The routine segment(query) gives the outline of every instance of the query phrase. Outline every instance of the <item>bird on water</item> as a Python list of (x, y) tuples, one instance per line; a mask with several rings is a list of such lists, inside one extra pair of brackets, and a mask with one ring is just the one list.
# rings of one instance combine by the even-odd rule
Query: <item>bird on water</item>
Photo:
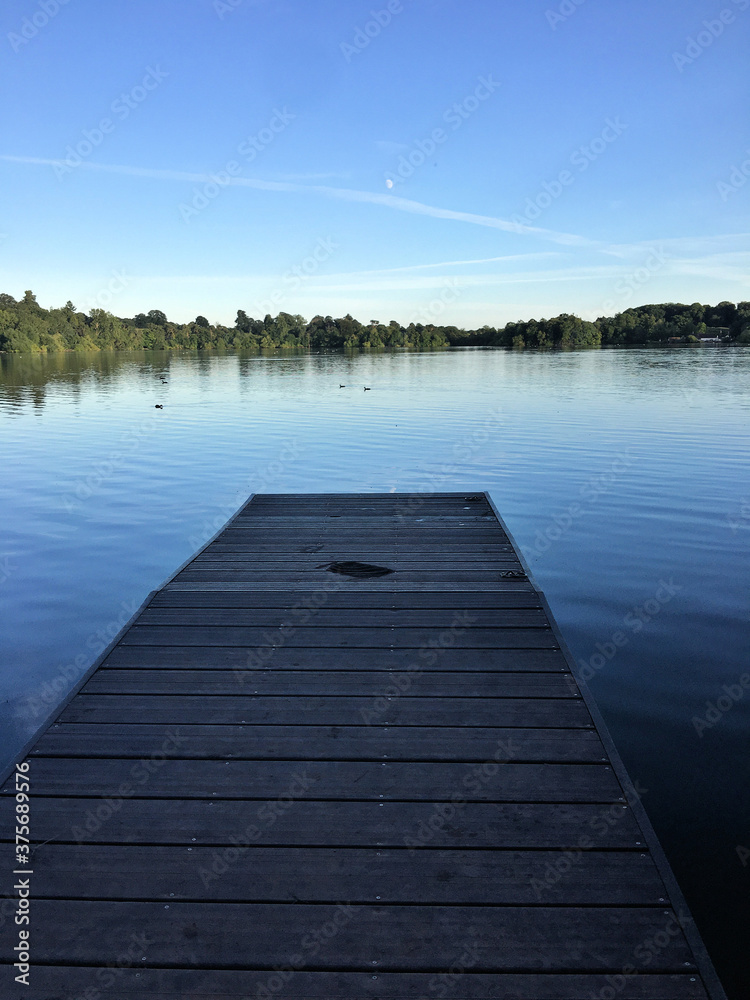
[(371, 391), (371, 387), (364, 387), (364, 391)]

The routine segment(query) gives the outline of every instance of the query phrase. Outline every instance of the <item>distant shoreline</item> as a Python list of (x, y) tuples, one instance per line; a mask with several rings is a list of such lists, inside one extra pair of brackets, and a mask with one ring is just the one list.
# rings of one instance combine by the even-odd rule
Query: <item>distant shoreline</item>
[(225, 350), (255, 353), (266, 351), (421, 350), (469, 347), (554, 349), (645, 346), (694, 346), (750, 343), (750, 302), (722, 302), (715, 306), (671, 303), (640, 306), (590, 322), (567, 312), (553, 318), (513, 322), (500, 328), (487, 326), (472, 331), (435, 322), (444, 310), (435, 307), (420, 318), (427, 322), (410, 322), (406, 327), (393, 319), (386, 324), (374, 319), (365, 325), (349, 315), (339, 318), (318, 315), (308, 322), (304, 317), (283, 312), (256, 320), (240, 309), (233, 327), (211, 323), (201, 314), (190, 323), (172, 323), (160, 309), (125, 319), (97, 307), (85, 314), (68, 301), (64, 307), (48, 310), (39, 305), (32, 291), (27, 291), (19, 302), (9, 294), (0, 294), (0, 354), (50, 354), (107, 350)]
[(66, 357), (72, 355), (81, 357), (108, 354), (153, 354), (157, 353), (170, 355), (193, 354), (260, 356), (279, 354), (305, 356), (405, 353), (435, 353), (457, 351), (498, 351), (540, 353), (552, 353), (582, 351), (642, 350), (660, 348), (665, 350), (744, 347), (750, 346), (748, 342), (731, 341), (721, 342), (666, 343), (662, 341), (633, 343), (612, 343), (596, 345), (563, 346), (557, 345), (541, 347), (535, 345), (520, 347), (501, 345), (451, 345), (435, 347), (382, 347), (318, 348), (282, 345), (257, 349), (229, 347), (218, 348), (210, 346), (198, 348), (186, 347), (159, 348), (149, 347), (122, 348), (118, 347), (67, 348), (62, 350), (21, 352), (0, 350), (0, 358), (6, 359)]

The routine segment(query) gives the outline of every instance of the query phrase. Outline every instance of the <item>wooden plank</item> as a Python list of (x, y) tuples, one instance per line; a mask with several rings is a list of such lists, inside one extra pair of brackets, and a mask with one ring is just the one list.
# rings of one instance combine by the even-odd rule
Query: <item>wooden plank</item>
[(448, 648), (415, 651), (411, 649), (370, 649), (318, 648), (314, 649), (288, 648), (264, 649), (259, 656), (255, 649), (239, 647), (140, 646), (118, 645), (106, 659), (101, 669), (133, 668), (212, 669), (238, 671), (238, 679), (250, 684), (252, 677), (269, 671), (296, 670), (340, 670), (348, 672), (382, 670), (413, 673), (421, 670), (461, 672), (465, 670), (569, 672), (561, 651), (550, 649), (473, 649), (469, 653), (465, 650)]
[[(251, 649), (275, 645), (302, 648), (367, 648), (384, 649), (393, 648), (430, 649), (430, 642), (439, 643), (442, 633), (436, 630), (403, 627), (398, 629), (301, 627), (284, 631), (258, 628), (163, 626), (143, 626), (136, 624), (131, 627), (121, 641), (121, 645), (156, 646), (239, 646)], [(524, 648), (553, 649), (557, 647), (557, 640), (549, 628), (469, 629), (444, 630), (451, 647), (472, 649)]]
[[(455, 795), (465, 802), (504, 802), (603, 803), (598, 813), (607, 821), (613, 804), (615, 819), (622, 815), (623, 792), (611, 768), (605, 764), (504, 763), (484, 762), (477, 764), (458, 763), (317, 761), (169, 760), (147, 757), (134, 763), (133, 759), (37, 758), (34, 763), (34, 796), (142, 798), (271, 799), (275, 796), (290, 794), (295, 799), (347, 799), (362, 801), (451, 801)], [(12, 795), (14, 790), (9, 782), (2, 793)]]
[(263, 505), (249, 506), (239, 512), (233, 523), (244, 521), (261, 522), (265, 520), (306, 521), (321, 523), (327, 518), (363, 518), (372, 517), (382, 520), (389, 525), (421, 519), (435, 519), (443, 517), (447, 519), (471, 521), (483, 519), (503, 530), (490, 506), (438, 504), (433, 505), (396, 503), (351, 505), (347, 502), (335, 504), (305, 504), (295, 508), (289, 505), (263, 508)]
[(395, 551), (384, 547), (375, 547), (364, 549), (360, 546), (324, 545), (306, 546), (302, 549), (278, 549), (273, 552), (260, 550), (254, 546), (234, 544), (209, 547), (195, 562), (245, 562), (251, 564), (266, 563), (286, 569), (293, 569), (301, 565), (327, 564), (351, 559), (399, 570), (412, 568), (435, 569), (467, 564), (474, 568), (483, 568), (518, 561), (513, 553), (504, 551), (492, 552), (463, 548), (445, 552), (413, 551), (411, 547)]
[(256, 582), (303, 583), (309, 586), (326, 583), (332, 580), (379, 586), (382, 590), (389, 588), (397, 589), (401, 583), (449, 583), (453, 585), (499, 581), (508, 573), (521, 573), (520, 564), (513, 564), (490, 570), (474, 570), (470, 567), (429, 570), (412, 569), (394, 570), (392, 575), (348, 581), (345, 575), (332, 573), (325, 569), (297, 567), (292, 571), (280, 568), (253, 569), (246, 564), (240, 564), (234, 569), (229, 566), (218, 567), (207, 564), (194, 563), (179, 576), (185, 580), (211, 579), (216, 581), (233, 580)]
[(449, 610), (335, 609), (324, 607), (317, 609), (298, 608), (294, 610), (219, 608), (156, 608), (152, 606), (143, 611), (138, 620), (139, 626), (217, 626), (280, 628), (286, 625), (297, 627), (304, 625), (342, 629), (361, 628), (395, 628), (412, 627), (443, 629), (490, 628), (549, 628), (547, 617), (541, 609), (488, 609), (453, 611)]
[(469, 698), (498, 697), (579, 698), (572, 675), (559, 673), (441, 672), (424, 672), (405, 675), (383, 671), (259, 671), (247, 678), (225, 670), (194, 670), (182, 668), (168, 670), (126, 669), (97, 671), (82, 690), (82, 694), (201, 695), (244, 693), (271, 695), (351, 695), (381, 697), (409, 694), (413, 696), (440, 697), (462, 696)]
[(321, 516), (310, 518), (252, 518), (244, 522), (237, 521), (227, 527), (226, 531), (228, 539), (238, 532), (260, 534), (283, 533), (284, 537), (349, 534), (364, 537), (375, 536), (386, 538), (412, 537), (426, 539), (426, 536), (442, 533), (448, 541), (484, 535), (493, 540), (506, 540), (508, 536), (495, 520), (488, 518), (423, 517), (412, 519), (397, 515), (390, 515), (382, 519)]
[(443, 497), (429, 501), (415, 497), (396, 496), (371, 499), (342, 495), (341, 497), (313, 498), (308, 497), (274, 501), (257, 498), (238, 513), (238, 517), (259, 516), (267, 516), (273, 510), (295, 516), (310, 516), (310, 512), (317, 513), (327, 510), (337, 510), (345, 513), (359, 509), (365, 509), (371, 512), (383, 510), (409, 516), (434, 513), (440, 510), (446, 510), (456, 516), (477, 516), (477, 514), (494, 515), (488, 497), (478, 501), (462, 501), (458, 498), (447, 498)]
[[(520, 1000), (585, 1000), (609, 990), (649, 1000), (705, 995), (686, 943), (644, 837), (575, 683), (545, 608), (486, 494), (387, 495), (258, 496), (160, 592), (33, 749), (36, 935), (35, 970), (63, 962), (71, 997), (94, 968), (115, 963), (125, 941), (141, 934), (148, 952), (127, 986), (131, 996), (226, 996), (241, 982), (246, 996), (389, 997), (434, 995), (436, 982), (454, 997), (493, 996), (511, 982)], [(349, 579), (325, 569), (334, 561), (365, 561), (395, 570), (381, 578)], [(429, 978), (453, 963), (450, 948), (471, 950), (470, 976)], [(0, 837), (12, 842), (11, 810), (0, 810)], [(284, 978), (275, 968), (284, 963), (314, 968)], [(118, 969), (110, 984), (119, 1000), (128, 970)], [(314, 952), (292, 957), (328, 925)], [(645, 975), (622, 976), (631, 959)], [(665, 942), (651, 955), (647, 934)]]
[(161, 752), (168, 757), (212, 759), (383, 760), (490, 761), (512, 754), (514, 760), (520, 761), (597, 763), (605, 758), (602, 742), (594, 730), (580, 729), (452, 728), (448, 727), (242, 726), (181, 725), (177, 727), (144, 724), (116, 725), (56, 724), (41, 737), (30, 756), (65, 756), (131, 757), (135, 759)]
[(394, 725), (406, 727), (432, 725), (485, 728), (491, 726), (534, 728), (593, 728), (593, 723), (583, 700), (531, 698), (422, 698), (407, 696), (388, 696), (381, 705), (373, 697), (214, 695), (210, 696), (168, 695), (128, 695), (86, 694), (74, 699), (58, 718), (58, 722), (90, 725), (139, 723), (171, 725), (194, 724), (212, 725), (331, 726)]
[(488, 504), (478, 504), (468, 505), (457, 503), (410, 504), (381, 502), (375, 503), (344, 502), (319, 504), (307, 502), (301, 505), (283, 504), (254, 504), (238, 515), (235, 523), (244, 520), (253, 520), (258, 517), (267, 518), (277, 517), (286, 519), (309, 518), (315, 516), (371, 517), (392, 520), (396, 518), (411, 519), (421, 517), (445, 516), (459, 518), (493, 517), (493, 512)]
[[(394, 510), (407, 516), (418, 516), (422, 514), (435, 514), (435, 508), (441, 508), (448, 511), (452, 516), (475, 517), (481, 514), (495, 518), (487, 500), (476, 503), (459, 503), (454, 499), (438, 501), (430, 506), (420, 502), (417, 506), (398, 498), (384, 501), (379, 505), (372, 501), (355, 499), (343, 499), (339, 502), (330, 500), (324, 501), (316, 508), (314, 501), (306, 500), (299, 504), (294, 501), (290, 503), (282, 502), (278, 503), (260, 502), (253, 503), (238, 513), (238, 517), (266, 517), (270, 508), (287, 511), (296, 509), (295, 516), (310, 517), (312, 510), (316, 515), (320, 510), (336, 508), (347, 514), (354, 512), (359, 508), (367, 508), (372, 511), (384, 507), (390, 512)], [(484, 510), (478, 511), (480, 505)]]
[(541, 602), (537, 593), (525, 583), (520, 586), (516, 584), (501, 591), (485, 592), (422, 592), (410, 594), (374, 592), (370, 591), (359, 594), (342, 591), (317, 595), (314, 602), (284, 590), (259, 592), (246, 590), (223, 590), (187, 589), (159, 591), (151, 601), (149, 608), (197, 607), (205, 610), (212, 607), (257, 609), (261, 608), (284, 609), (299, 607), (347, 610), (387, 609), (392, 611), (441, 610), (459, 611), (466, 609), (473, 611), (497, 610), (517, 608), (541, 608)]
[[(514, 554), (515, 550), (507, 535), (500, 529), (487, 524), (458, 524), (453, 527), (438, 523), (395, 527), (377, 523), (365, 524), (339, 520), (315, 527), (307, 527), (295, 522), (278, 520), (275, 525), (247, 524), (228, 528), (205, 548), (242, 546), (254, 550), (261, 550), (273, 555), (279, 552), (289, 555), (313, 553), (325, 545), (335, 548), (343, 547), (432, 557), (438, 557), (444, 553), (449, 556), (463, 552), (505, 556)], [(434, 540), (442, 537), (443, 546), (435, 547)]]
[[(288, 796), (265, 801), (131, 798), (100, 799), (40, 797), (35, 803), (35, 839), (41, 842), (73, 843), (182, 845), (189, 848), (200, 846), (348, 846), (408, 848), (417, 851), (428, 848), (578, 850), (583, 835), (589, 838), (593, 849), (634, 849), (643, 846), (643, 837), (629, 807), (618, 804), (478, 803), (371, 801), (288, 801)], [(0, 820), (1, 840), (12, 838), (8, 809)]]
[[(403, 530), (396, 532), (376, 528), (344, 527), (337, 529), (307, 531), (284, 527), (278, 530), (278, 540), (282, 548), (292, 550), (292, 554), (313, 555), (323, 546), (355, 552), (376, 551), (389, 551), (411, 556), (411, 545), (418, 547), (414, 555), (424, 555), (431, 546), (433, 557), (441, 556), (440, 541), (451, 546), (452, 551), (447, 554), (448, 558), (464, 549), (474, 550), (491, 545), (494, 554), (504, 557), (512, 556), (513, 552), (508, 546), (507, 536), (483, 527), (464, 527), (455, 532), (429, 528), (420, 528), (415, 531)], [(229, 546), (242, 546), (253, 549), (259, 544), (267, 544), (277, 536), (271, 528), (230, 528), (221, 537), (222, 544)]]
[[(417, 594), (422, 592), (453, 594), (459, 589), (468, 594), (471, 590), (486, 597), (496, 593), (534, 593), (534, 589), (527, 579), (519, 577), (503, 577), (495, 582), (462, 583), (460, 588), (451, 583), (436, 581), (429, 583), (417, 583), (394, 580), (392, 575), (379, 580), (347, 580), (343, 577), (313, 584), (297, 580), (289, 581), (285, 588), (288, 594), (305, 594), (354, 593), (362, 596), (370, 591), (392, 594)], [(182, 576), (165, 586), (165, 593), (180, 591), (242, 591), (247, 592), (278, 591), (280, 582), (254, 581), (247, 574), (245, 579), (212, 580), (199, 573), (193, 581)], [(391, 580), (389, 585), (382, 580)]]
[[(407, 549), (402, 546), (385, 542), (370, 549), (360, 551), (360, 556), (371, 552), (380, 556), (401, 555), (428, 560), (451, 558), (470, 559), (514, 555), (514, 547), (507, 542), (482, 543), (475, 545), (467, 541), (457, 545), (443, 544), (437, 552), (433, 545), (426, 545), (416, 542)], [(289, 544), (282, 538), (275, 544), (268, 542), (257, 542), (250, 544), (238, 541), (228, 541), (225, 535), (220, 535), (217, 540), (204, 549), (205, 554), (232, 552), (261, 556), (273, 556), (282, 559), (296, 559), (301, 555), (312, 555), (325, 554), (324, 549), (330, 552), (338, 551), (339, 547), (332, 541), (325, 546), (321, 543), (299, 547)]]
[(472, 572), (488, 572), (495, 568), (506, 570), (520, 565), (516, 557), (509, 553), (501, 553), (496, 556), (492, 553), (465, 551), (431, 555), (404, 551), (396, 552), (375, 548), (365, 549), (359, 546), (328, 545), (305, 552), (259, 552), (249, 546), (236, 546), (208, 551), (193, 563), (207, 569), (208, 564), (215, 564), (216, 569), (241, 563), (247, 568), (262, 568), (266, 565), (275, 572), (310, 572), (316, 569), (326, 570), (331, 564), (354, 561), (389, 569), (394, 573), (417, 572), (444, 572), (465, 568)]
[(268, 509), (290, 510), (305, 513), (317, 509), (340, 508), (348, 510), (360, 507), (368, 509), (391, 508), (408, 511), (413, 510), (443, 508), (462, 511), (475, 511), (479, 509), (486, 509), (491, 513), (491, 507), (487, 496), (468, 499), (457, 495), (437, 494), (430, 496), (423, 494), (347, 494), (321, 494), (317, 496), (301, 494), (272, 497), (265, 495), (256, 495), (248, 506), (240, 512), (240, 516), (247, 516), (248, 512), (260, 511)]
[(448, 530), (471, 528), (484, 528), (505, 535), (506, 533), (492, 513), (442, 509), (408, 511), (384, 507), (378, 510), (321, 509), (303, 512), (270, 511), (237, 517), (227, 529), (254, 530), (261, 527), (274, 531), (287, 527), (299, 531), (335, 530), (340, 526), (343, 530), (359, 525), (365, 530), (397, 532), (407, 530), (434, 530), (442, 526)]
[(282, 496), (274, 498), (263, 495), (256, 495), (252, 501), (239, 515), (246, 517), (249, 511), (272, 509), (298, 510), (304, 513), (317, 508), (339, 507), (347, 510), (359, 508), (376, 509), (382, 506), (399, 509), (431, 509), (438, 507), (461, 511), (466, 510), (475, 511), (480, 508), (485, 508), (491, 512), (490, 504), (486, 497), (468, 499), (458, 496), (451, 497), (441, 494), (436, 494), (432, 496), (399, 494), (384, 495), (364, 494), (344, 494), (336, 495), (322, 494), (316, 497), (305, 494)]
[(313, 502), (328, 503), (342, 502), (349, 503), (372, 503), (382, 500), (394, 503), (410, 503), (415, 501), (426, 504), (437, 502), (459, 502), (475, 504), (488, 503), (487, 495), (483, 493), (459, 492), (437, 492), (431, 489), (406, 492), (385, 492), (371, 491), (336, 493), (327, 492), (321, 493), (302, 492), (294, 494), (275, 494), (269, 493), (255, 494), (252, 500), (252, 505), (275, 504), (285, 503), (291, 505), (302, 504), (306, 507)]
[[(470, 931), (477, 972), (542, 967), (549, 971), (619, 971), (623, 954), (632, 955), (635, 968), (677, 972), (693, 966), (692, 955), (672, 912), (650, 907), (566, 907), (562, 910), (551, 907), (387, 906), (364, 906), (355, 910), (345, 904), (282, 904), (98, 902), (35, 900), (38, 931), (35, 936), (36, 962), (114, 963), (122, 951), (122, 926), (136, 928), (148, 941), (147, 961), (152, 965), (173, 964), (175, 952), (188, 956), (192, 965), (235, 968), (241, 955), (241, 964), (268, 968), (287, 963), (313, 934), (331, 922), (336, 945), (316, 949), (314, 963), (320, 969), (372, 970), (374, 960), (379, 970), (440, 969)], [(655, 959), (642, 943), (663, 933), (668, 939)], [(13, 957), (9, 937), (0, 943), (0, 955), (6, 962)], [(677, 927), (673, 936), (664, 930)]]
[[(287, 545), (296, 544), (303, 545), (323, 542), (348, 543), (363, 548), (374, 543), (395, 545), (402, 548), (412, 542), (424, 545), (443, 542), (453, 545), (507, 543), (507, 535), (500, 529), (487, 523), (477, 524), (454, 524), (450, 526), (437, 524), (391, 526), (346, 524), (336, 521), (327, 526), (307, 527), (302, 524), (275, 522), (279, 537)], [(261, 525), (254, 522), (246, 526), (228, 527), (223, 535), (225, 542), (232, 543), (236, 541), (255, 542), (266, 542), (274, 536), (273, 525)]]
[(488, 573), (497, 570), (520, 568), (520, 563), (514, 555), (504, 553), (498, 556), (468, 559), (463, 556), (424, 558), (408, 553), (381, 555), (368, 558), (361, 549), (339, 548), (332, 557), (321, 556), (321, 552), (297, 554), (288, 558), (266, 554), (259, 556), (234, 550), (224, 553), (207, 551), (192, 562), (191, 567), (195, 570), (219, 569), (226, 570), (256, 568), (262, 572), (287, 573), (301, 573), (321, 570), (326, 571), (331, 563), (354, 561), (373, 564), (396, 573), (441, 573), (452, 572), (460, 567), (461, 571), (476, 573)]
[(288, 527), (300, 531), (336, 530), (339, 525), (343, 529), (360, 526), (365, 530), (389, 531), (394, 532), (406, 530), (433, 530), (442, 526), (449, 530), (471, 528), (482, 528), (494, 530), (499, 534), (507, 534), (491, 512), (454, 510), (443, 508), (410, 511), (383, 507), (377, 510), (358, 509), (348, 510), (344, 508), (289, 512), (285, 511), (266, 511), (236, 518), (227, 528), (253, 530), (261, 526), (273, 531)]
[[(143, 964), (106, 971), (96, 967), (35, 966), (30, 988), (24, 988), (23, 996), (33, 1000), (67, 1000), (97, 993), (108, 1000), (235, 1000), (271, 996), (286, 1000), (419, 1000), (436, 995), (445, 987), (451, 1000), (496, 1000), (500, 997), (518, 1000), (589, 1000), (609, 997), (614, 977), (610, 974), (501, 973), (460, 975), (460, 970), (471, 962), (474, 955), (458, 941), (446, 955), (440, 973), (360, 973), (295, 971), (284, 969), (283, 975), (273, 971), (153, 968)], [(621, 977), (616, 995), (619, 1000), (709, 1000), (704, 988), (694, 974), (662, 974), (645, 971), (635, 976)]]
[[(424, 580), (407, 579), (404, 574), (395, 574), (379, 578), (365, 579), (349, 579), (340, 575), (334, 582), (336, 591), (352, 591), (360, 593), (371, 591), (405, 592), (442, 590), (453, 593), (459, 582), (461, 590), (487, 592), (494, 589), (505, 590), (508, 578), (499, 571), (495, 578), (458, 581), (451, 581), (449, 575), (443, 574), (445, 578), (435, 579), (428, 574)], [(180, 589), (180, 584), (189, 584), (188, 589), (194, 589), (192, 585), (204, 583), (226, 585), (242, 585), (237, 589), (250, 590), (278, 590), (285, 577), (275, 574), (267, 574), (268, 579), (262, 579), (250, 572), (241, 571), (235, 572), (204, 571), (192, 573), (185, 570), (176, 582), (169, 585), (169, 590)], [(297, 591), (307, 593), (314, 591), (326, 592), (332, 581), (331, 577), (323, 579), (311, 574), (287, 581), (286, 588), (289, 592)], [(484, 574), (490, 578), (493, 574)]]
[(388, 501), (370, 502), (347, 501), (328, 503), (317, 503), (307, 501), (301, 504), (277, 503), (254, 503), (238, 515), (236, 521), (251, 519), (257, 517), (307, 518), (315, 515), (328, 516), (339, 514), (344, 516), (401, 517), (435, 516), (443, 514), (455, 517), (463, 517), (492, 516), (491, 507), (486, 503), (468, 505), (458, 502), (433, 502), (429, 504), (415, 504)]
[(466, 602), (475, 595), (477, 602), (492, 601), (495, 596), (506, 594), (528, 594), (538, 596), (528, 578), (506, 577), (496, 583), (465, 584), (458, 590), (449, 584), (442, 583), (426, 584), (401, 584), (390, 589), (381, 587), (379, 591), (367, 586), (369, 581), (361, 580), (354, 585), (345, 583), (342, 576), (338, 581), (332, 579), (322, 586), (312, 586), (297, 582), (275, 584), (232, 581), (213, 582), (203, 578), (190, 582), (179, 578), (167, 584), (160, 593), (167, 594), (181, 592), (215, 592), (270, 593), (277, 594), (281, 591), (293, 599), (297, 593), (309, 596), (335, 595), (368, 601), (374, 596), (394, 599), (398, 601), (425, 596), (432, 602), (442, 594), (446, 601), (454, 597), (457, 602)]
[(428, 511), (422, 510), (411, 512), (393, 507), (376, 512), (365, 512), (350, 509), (343, 505), (338, 511), (324, 510), (313, 512), (301, 510), (293, 516), (283, 511), (280, 517), (256, 508), (250, 513), (238, 515), (231, 526), (235, 528), (247, 522), (254, 526), (273, 527), (284, 521), (293, 522), (295, 526), (308, 526), (315, 529), (322, 525), (329, 526), (332, 520), (338, 521), (343, 525), (375, 525), (389, 530), (406, 525), (410, 527), (445, 525), (450, 528), (477, 525), (490, 526), (501, 532), (502, 529), (491, 511), (457, 510)]
[(269, 848), (257, 847), (220, 851), (208, 846), (176, 851), (173, 846), (43, 845), (34, 853), (34, 898), (190, 901), (287, 902), (311, 903), (344, 900), (360, 904), (401, 903), (492, 905), (658, 905), (667, 893), (650, 856), (637, 851), (580, 851), (561, 856), (559, 851), (492, 851), (400, 850), (344, 848)]

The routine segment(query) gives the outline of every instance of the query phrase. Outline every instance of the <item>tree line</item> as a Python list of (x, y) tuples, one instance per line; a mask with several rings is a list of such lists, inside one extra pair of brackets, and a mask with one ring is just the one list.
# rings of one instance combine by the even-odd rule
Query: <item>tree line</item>
[(715, 306), (677, 304), (643, 305), (591, 322), (567, 313), (548, 319), (512, 322), (498, 328), (487, 326), (472, 331), (434, 324), (411, 323), (406, 327), (393, 320), (386, 324), (373, 319), (366, 325), (351, 317), (316, 316), (308, 322), (302, 316), (284, 313), (255, 320), (239, 309), (233, 328), (209, 322), (203, 315), (188, 323), (170, 322), (164, 312), (156, 309), (128, 318), (119, 318), (102, 308), (81, 313), (69, 300), (62, 308), (44, 309), (30, 290), (18, 301), (9, 294), (0, 294), (0, 352), (20, 353), (107, 350), (171, 350), (176, 349), (257, 351), (280, 349), (300, 350), (439, 349), (460, 346), (571, 348), (666, 343), (677, 339), (690, 343), (712, 333), (728, 341), (750, 343), (750, 302), (722, 302)]

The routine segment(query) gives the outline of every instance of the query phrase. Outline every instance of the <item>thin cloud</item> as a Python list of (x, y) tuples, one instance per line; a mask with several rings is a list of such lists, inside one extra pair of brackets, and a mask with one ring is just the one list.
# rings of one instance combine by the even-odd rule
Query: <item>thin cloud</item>
[(384, 274), (399, 273), (419, 270), (436, 269), (448, 267), (463, 266), (545, 258), (557, 258), (561, 255), (556, 251), (546, 251), (526, 254), (509, 255), (486, 258), (410, 265), (394, 268), (382, 268), (343, 273), (339, 276), (358, 276)]
[(715, 254), (727, 251), (727, 246), (739, 245), (743, 250), (750, 245), (750, 234), (744, 233), (734, 234), (709, 234), (701, 236), (686, 236), (661, 238), (629, 244), (612, 244), (606, 248), (602, 248), (602, 252), (624, 259), (633, 257), (634, 254), (641, 254), (660, 249), (672, 255)]
[(307, 182), (336, 179), (337, 180), (348, 180), (351, 175), (347, 173), (337, 172), (325, 172), (321, 173), (283, 174), (278, 177), (279, 181), (294, 182)]
[[(501, 218), (441, 208), (393, 195), (318, 184), (303, 184), (296, 180), (265, 180), (257, 178), (235, 177), (228, 180), (230, 185), (265, 191), (302, 194), (312, 194), (331, 199), (375, 205), (402, 212), (475, 225), (520, 235), (534, 236), (569, 248), (587, 248), (626, 261), (660, 248), (666, 250), (670, 259), (710, 253), (718, 254), (729, 243), (743, 242), (747, 245), (749, 234), (724, 234), (693, 237), (669, 237), (623, 244), (608, 244), (577, 235), (528, 225), (520, 225)], [(154, 180), (180, 183), (203, 184), (213, 181), (210, 174), (151, 168), (84, 162), (77, 168)], [(46, 158), (0, 154), (0, 161), (41, 166), (60, 166), (63, 161)], [(473, 263), (490, 263), (492, 259)]]
[[(246, 187), (257, 190), (307, 194), (311, 193), (338, 200), (377, 205), (412, 214), (466, 223), (513, 233), (534, 236), (567, 246), (590, 247), (600, 247), (599, 243), (577, 235), (525, 225), (521, 225), (501, 218), (441, 208), (392, 195), (321, 185), (307, 185), (286, 181), (271, 181), (254, 178), (234, 177), (228, 179), (228, 186)], [(210, 183), (212, 179), (210, 175), (171, 170), (83, 162), (76, 168), (156, 180), (192, 183)], [(34, 157), (22, 157), (0, 153), (0, 161), (60, 167), (64, 161)]]
[[(605, 278), (614, 279), (622, 275), (622, 270), (612, 265), (591, 265), (552, 271), (542, 270), (521, 272), (514, 274), (456, 274), (428, 276), (388, 274), (384, 272), (360, 272), (311, 276), (305, 286), (309, 290), (332, 292), (417, 290), (438, 289), (445, 286), (447, 282), (466, 288), (477, 288), (530, 283), (587, 281)], [(162, 285), (166, 283), (218, 283), (246, 285), (250, 283), (267, 284), (278, 279), (278, 275), (266, 274), (205, 275), (185, 275), (138, 276), (138, 282), (152, 282)]]

